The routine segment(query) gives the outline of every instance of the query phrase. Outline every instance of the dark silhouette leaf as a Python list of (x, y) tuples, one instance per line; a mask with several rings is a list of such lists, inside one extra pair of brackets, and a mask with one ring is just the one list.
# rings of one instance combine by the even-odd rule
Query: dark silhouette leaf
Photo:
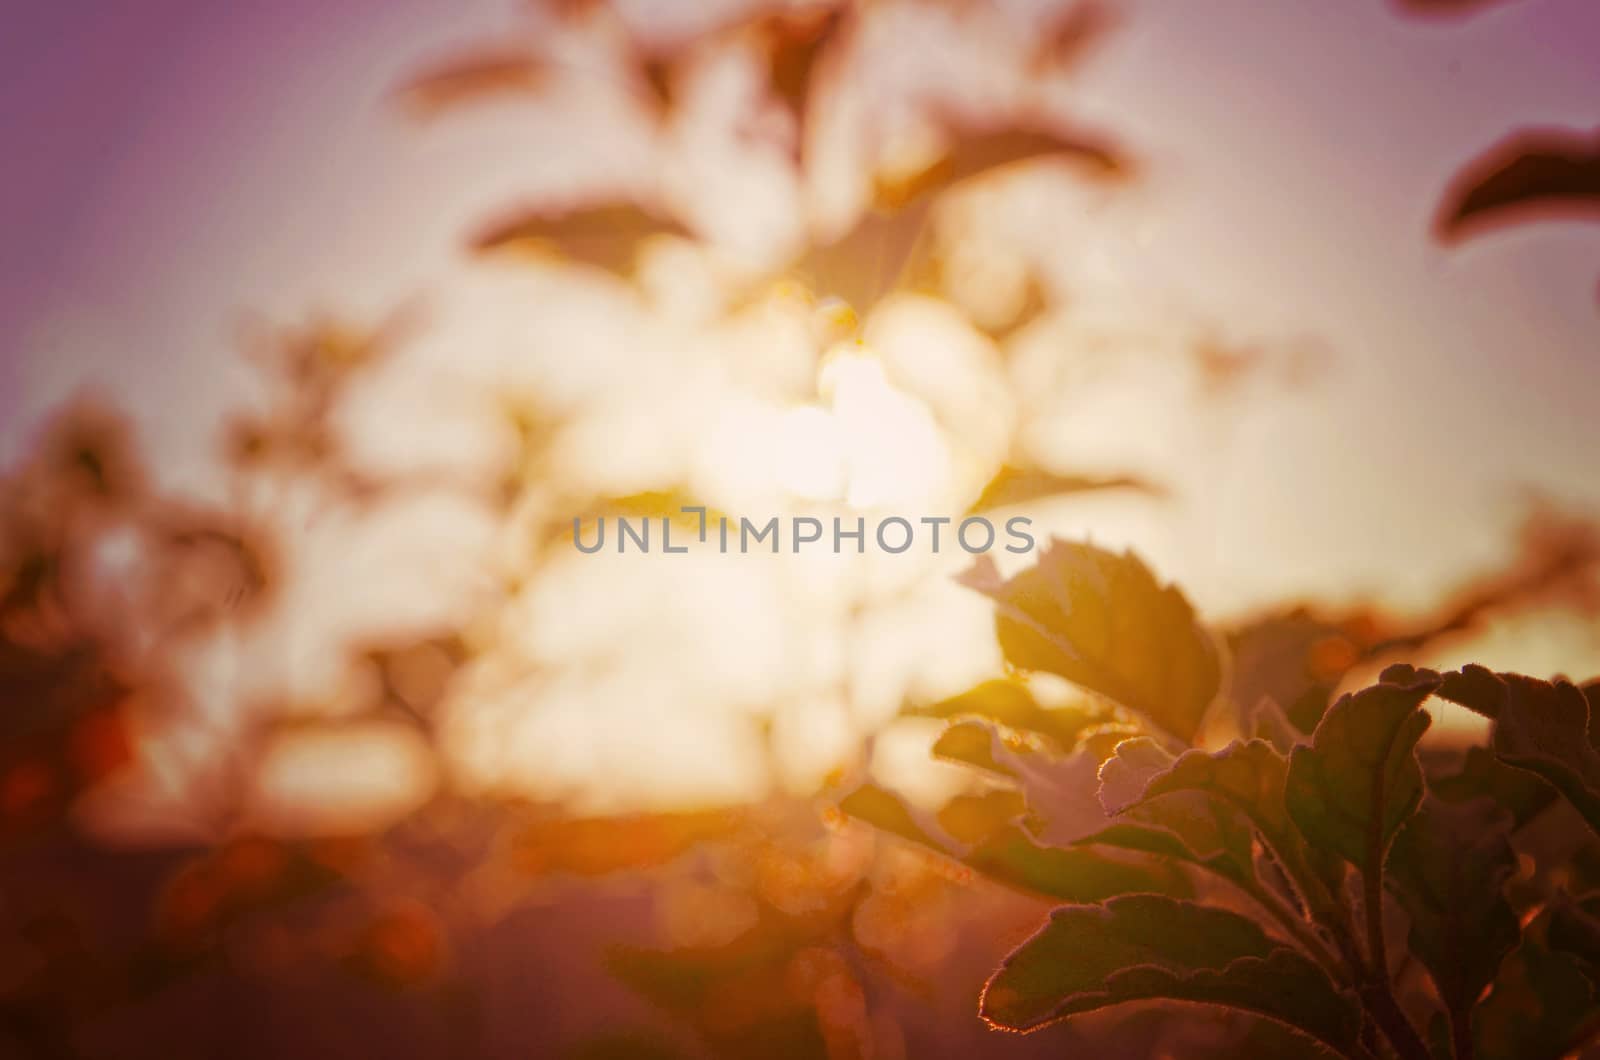
[(1592, 980), (1600, 980), (1600, 894), (1591, 893), (1577, 899), (1559, 891), (1546, 905), (1544, 912), (1545, 941), (1551, 950), (1571, 954), (1583, 962)]
[(1289, 815), (1312, 846), (1333, 853), (1368, 873), (1378, 873), (1395, 833), (1416, 808), (1423, 793), (1423, 777), (1414, 751), (1417, 741), (1430, 724), (1430, 718), (1419, 707), (1438, 686), (1438, 676), (1402, 668), (1390, 668), (1377, 685), (1343, 697), (1330, 708), (1316, 728), (1310, 745), (1297, 747), (1290, 756), (1284, 796)]
[(1196, 622), (1191, 606), (1177, 589), (1159, 585), (1147, 567), (1131, 554), (1118, 555), (1090, 545), (1053, 540), (1034, 566), (1002, 581), (989, 557), (984, 555), (962, 581), (997, 601), (997, 632), (1007, 660), (1018, 668), (1053, 672), (1146, 717), (1152, 724), (1186, 744), (1191, 743), (1220, 685), (1221, 667), (1217, 649), (1208, 632)]
[(1444, 676), (1440, 695), (1495, 720), (1491, 745), (1501, 762), (1534, 773), (1557, 788), (1596, 831), (1600, 833), (1600, 752), (1594, 743), (1591, 725), (1591, 706), (1583, 690), (1564, 680), (1550, 682), (1515, 674), (1497, 674), (1475, 665)]
[(1397, 834), (1387, 862), (1385, 884), (1410, 916), (1409, 943), (1411, 954), (1425, 966), (1457, 1026), (1465, 1026), (1478, 997), (1493, 980), (1502, 960), (1518, 944), (1519, 921), (1504, 893), (1505, 884), (1517, 870), (1517, 857), (1510, 843), (1511, 816), (1487, 798), (1453, 804), (1429, 798)]
[(1436, 226), (1440, 238), (1454, 241), (1498, 224), (1540, 216), (1582, 213), (1600, 218), (1600, 135), (1561, 130), (1536, 130), (1517, 133), (1467, 165), (1447, 193)]
[(1120, 744), (1117, 755), (1102, 768), (1102, 799), (1121, 821), (1162, 827), (1179, 837), (1200, 864), (1234, 881), (1246, 883), (1253, 876), (1255, 861), (1252, 833), (1258, 836), (1292, 884), (1291, 897), (1322, 915), (1331, 910), (1337, 893), (1331, 882), (1338, 878), (1325, 853), (1307, 845), (1291, 821), (1284, 803), (1289, 761), (1264, 740), (1238, 741), (1215, 753), (1193, 748), (1162, 767), (1160, 749), (1146, 739)]
[(1559, 795), (1553, 787), (1530, 772), (1505, 765), (1487, 748), (1473, 747), (1468, 749), (1458, 771), (1448, 775), (1428, 778), (1429, 793), (1447, 802), (1456, 803), (1487, 797), (1492, 799), (1511, 813), (1514, 828), (1520, 828), (1555, 801)]
[(1009, 956), (985, 987), (979, 1011), (992, 1025), (1024, 1032), (1079, 1014), (1123, 1003), (1164, 999), (1219, 1005), (1243, 1010), (1280, 1022), (1342, 1051), (1354, 1044), (1361, 1021), (1354, 1006), (1306, 956), (1267, 937), (1255, 922), (1237, 914), (1155, 895), (1127, 895), (1096, 906), (1070, 906), (1057, 910), (1044, 927)]
[(1578, 957), (1551, 949), (1542, 938), (1547, 922), (1542, 916), (1526, 928), (1521, 944), (1503, 962), (1491, 990), (1478, 1005), (1473, 1021), (1475, 1060), (1551, 1060), (1573, 1053), (1584, 1044), (1582, 1033), (1600, 1011), (1594, 986)]

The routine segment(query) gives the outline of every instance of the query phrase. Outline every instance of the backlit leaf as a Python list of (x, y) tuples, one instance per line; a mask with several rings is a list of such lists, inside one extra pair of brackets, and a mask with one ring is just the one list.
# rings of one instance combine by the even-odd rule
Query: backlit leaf
[(1473, 1021), (1476, 1060), (1554, 1060), (1573, 1051), (1574, 1038), (1600, 1011), (1594, 985), (1584, 972), (1581, 961), (1573, 955), (1552, 950), (1542, 941), (1545, 925), (1542, 918), (1529, 926), (1520, 945), (1506, 958), (1488, 995), (1479, 1003)]
[(1564, 680), (1551, 682), (1514, 674), (1495, 674), (1481, 667), (1470, 666), (1444, 677), (1440, 695), (1494, 719), (1491, 746), (1502, 763), (1534, 773), (1551, 784), (1567, 798), (1593, 829), (1600, 833), (1600, 754), (1591, 738), (1590, 704), (1583, 690)]
[(1439, 684), (1437, 675), (1391, 667), (1377, 685), (1343, 697), (1330, 708), (1316, 728), (1310, 745), (1297, 747), (1290, 756), (1284, 801), (1290, 815), (1311, 846), (1332, 852), (1364, 871), (1378, 871), (1395, 833), (1415, 809), (1423, 793), (1423, 779), (1414, 746), (1431, 721), (1419, 706)]
[(985, 722), (967, 721), (952, 724), (933, 745), (933, 755), (975, 766), (1006, 777), (1018, 787), (1038, 824), (1037, 834), (1046, 843), (1065, 844), (1106, 824), (1105, 815), (1097, 798), (1099, 760), (1084, 752), (1060, 753), (1010, 738)]
[(1459, 769), (1453, 773), (1428, 779), (1429, 792), (1446, 802), (1457, 803), (1485, 797), (1492, 799), (1511, 813), (1514, 828), (1520, 828), (1558, 798), (1556, 790), (1533, 773), (1505, 765), (1487, 748), (1471, 747), (1467, 751)]
[(1078, 1014), (1128, 1002), (1164, 999), (1222, 1005), (1273, 1019), (1343, 1051), (1355, 1041), (1361, 1020), (1349, 998), (1339, 993), (1315, 964), (1295, 950), (1268, 938), (1255, 922), (1237, 914), (1155, 895), (1129, 895), (1091, 906), (1068, 906), (1057, 910), (1040, 931), (1010, 954), (986, 986), (979, 1009), (984, 1018), (998, 1027), (1025, 1032)]
[(1014, 667), (1055, 673), (1144, 716), (1151, 723), (1186, 744), (1191, 743), (1221, 683), (1221, 666), (1216, 644), (1196, 620), (1188, 601), (1175, 588), (1160, 586), (1147, 567), (1131, 554), (1118, 555), (1091, 545), (1053, 540), (1034, 565), (1008, 580), (1000, 578), (991, 558), (984, 555), (962, 581), (997, 601), (997, 633), (1006, 658)]
[(1427, 968), (1445, 1004), (1460, 1017), (1469, 1012), (1519, 938), (1519, 921), (1504, 893), (1505, 884), (1517, 870), (1517, 859), (1509, 840), (1512, 818), (1503, 808), (1484, 798), (1455, 804), (1429, 798), (1397, 834), (1387, 862), (1385, 884), (1410, 916), (1409, 943), (1411, 953)]
[[(1285, 757), (1262, 740), (1236, 742), (1218, 752), (1190, 749), (1161, 770), (1156, 748), (1149, 741), (1130, 741), (1119, 746), (1117, 755), (1102, 768), (1103, 800), (1118, 809), (1118, 822), (1166, 829), (1180, 839), (1196, 863), (1226, 878), (1246, 883), (1254, 876), (1255, 852), (1252, 836), (1258, 834), (1296, 886), (1295, 900), (1309, 902), (1318, 912), (1332, 908), (1330, 886), (1337, 876), (1325, 853), (1308, 846), (1293, 825), (1286, 810), (1284, 795), (1289, 766)], [(1144, 786), (1137, 796), (1131, 794), (1145, 776)]]

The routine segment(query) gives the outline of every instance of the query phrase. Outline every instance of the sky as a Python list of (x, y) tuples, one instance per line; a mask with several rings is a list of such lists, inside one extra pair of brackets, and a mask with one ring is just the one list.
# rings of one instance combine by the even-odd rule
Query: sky
[[(1471, 19), (1404, 19), (1380, 0), (1218, 0), (1203, 5), (1144, 1), (1070, 89), (1073, 113), (1115, 132), (1140, 160), (1141, 181), (1113, 206), (1063, 215), (1022, 195), (1012, 226), (1040, 246), (1070, 248), (1072, 288), (1088, 309), (1072, 326), (1158, 345), (1196, 325), (1234, 342), (1307, 347), (1322, 353), (1314, 386), (1278, 392), (1268, 388), (1199, 409), (1157, 361), (1102, 392), (1094, 382), (1036, 410), (1035, 445), (1090, 452), (1114, 465), (1167, 469), (1176, 498), (1155, 510), (1074, 509), (1050, 528), (1136, 546), (1212, 614), (1237, 613), (1286, 595), (1418, 607), (1502, 555), (1530, 490), (1599, 511), (1600, 228), (1551, 224), (1514, 229), (1449, 249), (1429, 240), (1430, 218), (1456, 169), (1513, 129), (1533, 124), (1592, 129), (1600, 118), (1600, 10), (1589, 0), (1515, 0)], [(376, 0), (223, 5), (174, 0), (115, 6), (70, 0), (11, 12), (0, 38), (0, 129), (9, 148), (0, 175), (0, 331), (0, 456), (14, 459), (49, 408), (88, 385), (130, 408), (162, 473), (179, 488), (208, 489), (209, 440), (225, 411), (253, 390), (236, 351), (247, 324), (333, 310), (371, 318), (408, 299), (424, 296), (459, 330), (433, 347), (448, 362), (457, 343), (510, 341), (476, 314), (514, 295), (463, 268), (462, 233), (528, 189), (557, 186), (581, 165), (628, 168), (590, 112), (535, 113), (500, 108), (449, 126), (420, 126), (399, 112), (394, 87), (424, 64), (518, 24), (511, 4)], [(576, 706), (540, 731), (571, 740)], [(771, 220), (759, 195), (740, 208)], [(619, 679), (626, 694), (653, 671)]]

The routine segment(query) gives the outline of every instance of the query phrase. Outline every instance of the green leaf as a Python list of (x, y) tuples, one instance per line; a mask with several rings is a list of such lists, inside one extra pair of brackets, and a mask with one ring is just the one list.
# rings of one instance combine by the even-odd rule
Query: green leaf
[(1485, 988), (1492, 982), (1502, 960), (1517, 944), (1520, 932), (1518, 919), (1505, 895), (1504, 886), (1517, 869), (1517, 859), (1509, 840), (1512, 818), (1506, 810), (1486, 799), (1453, 804), (1430, 797), (1397, 834), (1386, 865), (1385, 884), (1410, 917), (1409, 942), (1411, 952), (1428, 970), (1443, 1001), (1459, 1020), (1469, 1012)]
[(1315, 964), (1295, 950), (1269, 938), (1254, 921), (1234, 913), (1159, 896), (1137, 894), (1114, 898), (1101, 905), (1073, 905), (1056, 910), (1043, 928), (1008, 956), (986, 985), (980, 1005), (981, 1015), (995, 1027), (1027, 1032), (1071, 1016), (1123, 1003), (1163, 999), (1227, 1006), (1276, 1020), (1340, 1051), (1353, 1047), (1361, 1020), (1351, 998), (1340, 993)]
[(1148, 568), (1132, 554), (1120, 555), (1089, 545), (1054, 540), (1034, 565), (1006, 581), (1000, 578), (991, 558), (984, 555), (962, 581), (997, 601), (997, 634), (1007, 661), (1021, 669), (1053, 672), (1144, 716), (1151, 724), (1185, 744), (1191, 744), (1222, 682), (1219, 652), (1211, 636), (1197, 622), (1189, 602), (1175, 588), (1160, 586)]
[(1600, 754), (1591, 737), (1591, 706), (1583, 690), (1564, 680), (1544, 681), (1516, 674), (1496, 674), (1476, 665), (1444, 676), (1440, 695), (1495, 720), (1491, 746), (1503, 763), (1536, 774), (1561, 792), (1596, 832), (1600, 832)]
[(1318, 723), (1310, 745), (1297, 747), (1290, 756), (1284, 796), (1289, 815), (1312, 846), (1329, 851), (1366, 871), (1378, 871), (1397, 830), (1415, 810), (1423, 793), (1423, 779), (1414, 746), (1432, 721), (1419, 707), (1439, 683), (1438, 675), (1390, 667), (1375, 686), (1341, 697)]

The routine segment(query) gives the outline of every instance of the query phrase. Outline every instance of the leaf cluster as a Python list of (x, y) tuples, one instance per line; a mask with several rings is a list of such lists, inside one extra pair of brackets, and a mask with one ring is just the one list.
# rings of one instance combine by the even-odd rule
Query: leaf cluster
[[(1227, 638), (1204, 626), (1179, 590), (1162, 584), (1136, 556), (1058, 540), (1009, 580), (982, 564), (965, 581), (995, 600), (999, 644), (1014, 669), (1063, 676), (1099, 701), (1113, 719), (1073, 729), (1019, 698), (1022, 681), (984, 685), (963, 697), (934, 753), (977, 769), (988, 788), (980, 803), (923, 815), (878, 788), (862, 787), (842, 800), (845, 812), (948, 855), (997, 880), (1066, 902), (990, 976), (979, 1009), (991, 1026), (1022, 1033), (1116, 1005), (1149, 1001), (1226, 1007), (1294, 1029), (1308, 1054), (1456, 1058), (1556, 1057), (1583, 1047), (1596, 1025), (1600, 895), (1577, 862), (1553, 856), (1540, 831), (1583, 829), (1586, 848), (1600, 831), (1600, 688), (1469, 667), (1447, 674), (1395, 663), (1370, 685), (1298, 713), (1303, 729), (1272, 702), (1237, 698), (1263, 686), (1246, 659), (1225, 659)], [(1460, 755), (1418, 757), (1433, 698), (1455, 702), (1492, 720), (1488, 746)], [(1093, 735), (1110, 727), (1113, 746)]]

